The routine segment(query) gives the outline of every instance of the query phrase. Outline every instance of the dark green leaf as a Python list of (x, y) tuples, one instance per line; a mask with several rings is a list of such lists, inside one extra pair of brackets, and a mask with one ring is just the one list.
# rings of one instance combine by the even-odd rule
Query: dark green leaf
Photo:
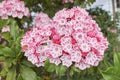
[(50, 65), (50, 63), (48, 59), (44, 62), (46, 63), (44, 65), (46, 66), (44, 66), (46, 70), (47, 70)]
[(23, 80), (21, 75), (19, 73), (17, 80)]
[(9, 22), (9, 20), (7, 19), (0, 19), (0, 29), (1, 29), (6, 26)]
[(55, 69), (55, 64), (50, 64), (47, 70), (49, 72), (53, 72)]
[(9, 69), (12, 65), (12, 59), (8, 58), (3, 62), (3, 64), (4, 66), (1, 72), (0, 71), (0, 76), (5, 76), (9, 70)]
[(16, 77), (16, 68), (14, 67), (8, 71), (7, 75), (6, 80), (17, 80), (15, 79)]
[(60, 76), (64, 75), (67, 69), (67, 67), (62, 65), (58, 65), (60, 66), (56, 66), (56, 73), (59, 77)]
[(15, 57), (16, 56), (14, 51), (11, 50), (11, 48), (1, 45), (0, 46), (0, 55), (3, 55), (9, 57)]
[(20, 46), (20, 42), (22, 38), (22, 36), (25, 34), (23, 33), (25, 32), (21, 31), (18, 36), (16, 40), (16, 45)]
[(2, 62), (6, 59), (5, 58), (4, 56), (0, 56), (0, 62)]
[(0, 76), (6, 76), (7, 72), (5, 68), (3, 68), (0, 73)]
[(32, 63), (26, 60), (23, 60), (21, 63), (26, 66), (31, 67), (35, 67)]
[(109, 67), (106, 71), (102, 72), (102, 74), (105, 80), (120, 80), (120, 73), (116, 70), (119, 70), (117, 68), (119, 67)]
[(37, 76), (37, 80), (44, 80), (42, 78), (38, 77)]
[(119, 67), (120, 65), (120, 53), (114, 53), (114, 65)]
[(95, 1), (95, 0), (86, 0), (90, 3), (96, 2)]
[(77, 68), (73, 66), (73, 68), (72, 66), (73, 71), (80, 73), (80, 69)]
[(19, 31), (19, 29), (17, 28), (19, 28), (15, 20), (11, 20), (10, 29), (10, 33), (14, 40), (15, 41), (18, 35)]
[(74, 3), (75, 6), (79, 4), (80, 1), (79, 0), (75, 0)]
[(71, 76), (76, 72), (80, 73), (80, 69), (76, 68), (77, 67), (72, 66), (70, 70), (70, 76)]
[(11, 38), (11, 36), (9, 32), (4, 32), (0, 34), (3, 36), (1, 37), (7, 40), (9, 43), (9, 41)]
[(74, 72), (72, 68), (70, 71), (70, 76), (73, 76)]
[(36, 74), (31, 68), (21, 65), (20, 69), (20, 73), (23, 79), (24, 80), (37, 80), (37, 75)]

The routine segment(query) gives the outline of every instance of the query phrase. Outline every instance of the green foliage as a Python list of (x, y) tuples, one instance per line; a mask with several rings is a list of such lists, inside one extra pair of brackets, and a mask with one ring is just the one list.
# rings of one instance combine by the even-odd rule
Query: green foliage
[(15, 67), (12, 67), (7, 74), (6, 80), (17, 80), (15, 79), (16, 75), (16, 71)]
[(63, 3), (62, 0), (22, 0), (25, 1), (27, 6), (31, 9), (32, 12), (40, 12), (41, 11), (46, 13), (51, 17), (53, 17), (55, 13), (59, 10), (63, 9), (64, 8), (70, 8), (74, 6), (82, 6), (84, 3), (84, 5), (91, 4), (96, 0), (86, 0), (88, 1), (84, 0), (74, 0), (74, 3)]
[(15, 57), (15, 53), (11, 48), (4, 46), (0, 45), (0, 55), (3, 55), (7, 57)]
[(8, 43), (11, 38), (11, 36), (9, 32), (2, 32), (1, 34), (4, 39), (7, 40), (8, 40)]
[(22, 76), (19, 74), (17, 80), (23, 80)]
[(114, 65), (110, 67), (106, 68), (108, 69), (104, 71), (101, 71), (102, 74), (105, 80), (120, 80), (120, 72), (119, 74), (120, 70), (120, 67), (119, 69), (120, 65), (120, 53), (114, 53)]
[(31, 67), (35, 67), (35, 65), (34, 65), (30, 62), (29, 61), (24, 59), (24, 60), (21, 61), (21, 64), (25, 65), (25, 66), (33, 68)]
[(9, 24), (9, 19), (5, 20), (7, 19), (0, 19), (0, 29), (2, 29), (2, 27), (7, 26), (5, 25)]
[(11, 20), (10, 27), (10, 33), (14, 40), (15, 41), (18, 36), (18, 32), (19, 32), (18, 26), (15, 20)]
[(37, 80), (37, 75), (36, 74), (31, 68), (21, 65), (20, 68), (20, 73), (23, 79), (24, 80)]
[(60, 77), (60, 76), (64, 75), (67, 69), (68, 68), (62, 65), (58, 65), (58, 66), (54, 64), (49, 63), (49, 60), (46, 60), (45, 64), (45, 68), (47, 72), (55, 72), (56, 74), (56, 75)]
[(67, 69), (68, 68), (62, 65), (61, 65), (59, 66), (58, 66), (55, 68), (56, 72), (57, 75), (60, 76), (64, 75), (65, 71), (66, 72)]
[[(24, 34), (24, 30), (22, 30), (19, 28), (17, 23), (16, 20), (12, 19), (5, 20), (5, 23), (1, 25), (3, 26), (1, 28), (7, 25), (11, 26), (10, 27), (10, 32), (2, 32), (1, 34), (2, 38), (3, 38), (9, 43), (6, 45), (2, 45), (1, 43), (0, 48), (0, 62), (1, 60), (3, 64), (3, 68), (0, 73), (0, 76), (3, 76), (7, 79), (5, 80), (17, 80), (15, 79), (22, 80), (34, 80), (38, 79), (35, 77), (37, 76), (36, 73), (29, 67), (35, 67), (29, 62), (25, 60), (27, 59), (24, 59), (23, 54), (21, 51), (21, 47), (20, 42), (21, 39), (23, 34)], [(27, 76), (32, 75), (29, 77)], [(9, 23), (7, 22), (9, 20)], [(2, 24), (3, 22), (4, 22), (3, 20)], [(31, 74), (28, 74), (29, 73)]]

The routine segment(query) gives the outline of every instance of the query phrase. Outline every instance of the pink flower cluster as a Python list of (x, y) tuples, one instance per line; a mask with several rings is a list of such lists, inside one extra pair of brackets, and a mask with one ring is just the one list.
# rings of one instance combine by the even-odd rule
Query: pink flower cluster
[(30, 61), (37, 66), (44, 66), (44, 61), (47, 59), (49, 59), (50, 63), (53, 63), (57, 65), (61, 64), (66, 66), (69, 67), (72, 65), (82, 70), (83, 70), (90, 67), (91, 66), (97, 66), (99, 62), (103, 59), (104, 55), (104, 51), (108, 48), (108, 42), (106, 38), (103, 35), (100, 29), (95, 21), (93, 20), (92, 19), (84, 9), (73, 7), (75, 8), (69, 9), (64, 9), (57, 12), (53, 18), (54, 19), (50, 19), (47, 14), (41, 13), (36, 17), (34, 26), (31, 30), (26, 32), (26, 33), (21, 41), (22, 49), (24, 53), (25, 51), (25, 55), (28, 59)]
[(63, 3), (68, 3), (69, 2), (73, 3), (75, 1), (73, 0), (63, 0)]
[(24, 2), (19, 0), (5, 0), (1, 2), (0, 5), (0, 17), (3, 19), (8, 19), (9, 16), (21, 18), (24, 16), (29, 16), (30, 15), (29, 12), (28, 8), (26, 8)]

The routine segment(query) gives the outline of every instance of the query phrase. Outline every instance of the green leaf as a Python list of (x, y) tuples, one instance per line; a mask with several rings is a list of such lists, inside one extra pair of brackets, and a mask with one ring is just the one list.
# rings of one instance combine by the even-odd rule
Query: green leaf
[(21, 75), (19, 73), (17, 80), (23, 80)]
[(1, 29), (6, 26), (9, 22), (9, 20), (7, 19), (0, 19), (0, 29)]
[(80, 69), (77, 68), (73, 66), (73, 68), (72, 66), (73, 71), (80, 73)]
[(17, 28), (19, 28), (15, 20), (11, 20), (10, 29), (10, 33), (14, 40), (15, 41), (18, 35), (19, 31), (19, 29)]
[(120, 53), (114, 53), (114, 65), (120, 67)]
[(95, 2), (95, 0), (88, 0), (89, 3), (91, 3)]
[(70, 76), (72, 76), (75, 72), (80, 73), (80, 70), (77, 68), (73, 66), (72, 66), (70, 70)]
[(114, 53), (114, 66), (110, 67), (105, 71), (101, 71), (102, 74), (105, 80), (120, 80), (120, 67), (119, 69), (120, 65), (120, 53)]
[(53, 72), (55, 70), (55, 66), (57, 65), (53, 64), (50, 64), (47, 70), (49, 72)]
[(29, 67), (35, 67), (32, 63), (26, 60), (23, 60), (21, 63), (26, 66)]
[(117, 72), (118, 68), (117, 70), (118, 67), (109, 67), (107, 70), (102, 72), (102, 74), (105, 80), (120, 80), (120, 74), (118, 70)]
[(70, 76), (73, 76), (74, 72), (72, 68), (70, 71)]
[(47, 70), (50, 64), (49, 60), (48, 59), (44, 62), (46, 63), (44, 65), (46, 66), (44, 66), (46, 70)]
[(85, 8), (86, 4), (83, 2), (80, 6), (83, 8)]
[(11, 50), (11, 48), (1, 45), (0, 46), (0, 55), (1, 55), (9, 57), (15, 57), (16, 56), (14, 51)]
[(2, 62), (6, 59), (5, 58), (4, 56), (0, 56), (0, 62)]
[(14, 66), (12, 69), (11, 68), (7, 74), (6, 80), (16, 80), (16, 68)]
[(67, 69), (67, 67), (62, 65), (58, 65), (60, 66), (56, 66), (56, 73), (59, 77), (60, 76), (64, 75)]
[(22, 29), (19, 34), (18, 35), (18, 36), (14, 42), (10, 42), (13, 44), (11, 44), (12, 46), (11, 47), (15, 52), (18, 57), (21, 52), (21, 44), (20, 44), (22, 37), (24, 33), (24, 31)]
[(4, 32), (0, 34), (3, 36), (1, 37), (7, 40), (9, 43), (9, 41), (11, 38), (10, 32)]
[(1, 3), (3, 0), (0, 0)]
[(4, 68), (3, 66), (1, 73), (0, 71), (0, 76), (6, 76), (6, 75), (9, 70), (9, 69), (12, 65), (12, 59), (8, 58), (4, 60), (6, 61), (3, 62)]
[(21, 40), (23, 35), (24, 35), (24, 31), (23, 30), (21, 31), (20, 32), (16, 40), (16, 45), (21, 46), (20, 43)]
[(37, 80), (37, 75), (36, 74), (31, 68), (21, 65), (20, 69), (20, 73), (23, 79), (24, 80)]
[(75, 0), (74, 3), (75, 6), (79, 4), (80, 1), (79, 0)]
[(37, 77), (37, 80), (44, 80), (40, 77)]
[(5, 68), (3, 68), (0, 73), (0, 76), (6, 76), (8, 71), (7, 69), (7, 72)]

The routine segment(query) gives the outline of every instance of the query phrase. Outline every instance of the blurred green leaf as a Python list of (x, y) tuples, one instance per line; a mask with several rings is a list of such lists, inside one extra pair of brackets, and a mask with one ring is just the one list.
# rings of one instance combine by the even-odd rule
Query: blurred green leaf
[(15, 42), (15, 47), (17, 55), (18, 54), (21, 52), (21, 44), (20, 44), (22, 37), (24, 33), (24, 30), (21, 30), (19, 33), (19, 34)]
[(107, 70), (103, 71), (101, 71), (102, 74), (104, 79), (107, 80), (120, 80), (120, 53), (114, 53), (114, 66), (108, 67)]
[(67, 69), (67, 67), (62, 65), (58, 65), (60, 66), (56, 66), (56, 73), (59, 77), (60, 76), (64, 75)]
[(23, 80), (21, 75), (19, 73), (17, 80)]
[(114, 65), (120, 67), (120, 53), (114, 53)]
[(96, 1), (94, 0), (87, 0), (90, 4)]
[(21, 63), (26, 66), (29, 67), (35, 67), (32, 63), (26, 60), (23, 60)]
[(1, 45), (0, 46), (0, 55), (3, 55), (9, 57), (15, 57), (16, 55), (14, 51), (12, 51), (12, 49), (8, 47)]
[(16, 40), (16, 45), (21, 46), (20, 43), (23, 36), (25, 32), (23, 31), (25, 30), (21, 30), (18, 35), (18, 36)]
[(73, 76), (74, 72), (72, 68), (70, 71), (70, 76)]
[(0, 19), (0, 29), (1, 29), (6, 26), (9, 22), (9, 19)]
[(72, 76), (75, 72), (80, 73), (80, 69), (77, 68), (73, 66), (70, 68), (70, 76)]
[(77, 68), (73, 66), (73, 68), (72, 66), (73, 71), (80, 73), (80, 69)]
[[(120, 74), (117, 70), (119, 69), (115, 69), (118, 67), (109, 67), (106, 71), (102, 72), (102, 74), (105, 80), (120, 80)], [(116, 71), (117, 71), (117, 72), (116, 73)]]
[(26, 66), (21, 65), (20, 69), (20, 73), (23, 79), (24, 80), (37, 80), (37, 76), (35, 72), (30, 68)]
[(75, 0), (74, 3), (75, 6), (79, 4), (80, 1), (79, 0)]
[(7, 74), (6, 80), (16, 80), (16, 68), (14, 67), (10, 69)]
[(49, 72), (53, 72), (55, 70), (55, 66), (57, 65), (53, 64), (50, 64), (47, 70)]
[(38, 77), (37, 76), (37, 80), (44, 80), (42, 78)]
[(18, 36), (19, 31), (18, 27), (19, 28), (15, 20), (11, 20), (10, 25), (10, 33), (14, 40), (15, 41)]
[(7, 40), (9, 43), (9, 41), (11, 38), (10, 32), (4, 32), (0, 34), (3, 36), (1, 37)]
[(49, 59), (45, 60), (45, 64), (44, 65), (46, 66), (44, 66), (46, 70), (47, 70), (50, 64), (49, 60), (47, 60)]
[(4, 56), (0, 56), (0, 62), (2, 62), (6, 59), (5, 58)]
[(87, 5), (84, 3), (84, 2), (79, 6), (83, 8)]
[(7, 58), (2, 62), (4, 67), (3, 66), (1, 73), (0, 71), (0, 76), (6, 76), (6, 75), (9, 70), (9, 69), (12, 65), (12, 63), (13, 59)]

